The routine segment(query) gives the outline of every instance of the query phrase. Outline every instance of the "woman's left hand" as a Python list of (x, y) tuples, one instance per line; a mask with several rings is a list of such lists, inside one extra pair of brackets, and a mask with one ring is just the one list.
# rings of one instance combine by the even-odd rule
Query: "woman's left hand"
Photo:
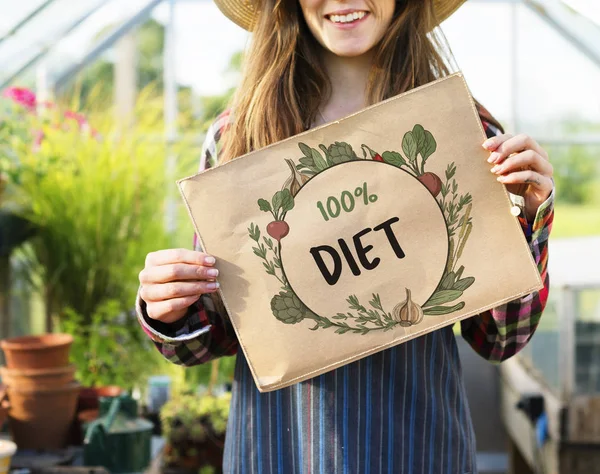
[(533, 222), (539, 207), (550, 195), (554, 186), (552, 178), (553, 174), (553, 168), (549, 161), (548, 154), (535, 140), (524, 134), (513, 136), (508, 133), (487, 139), (482, 146), (487, 150), (492, 152), (488, 160), (493, 165), (491, 172), (498, 175), (498, 181), (506, 185), (509, 192), (523, 196), (525, 203), (525, 211), (528, 222)]

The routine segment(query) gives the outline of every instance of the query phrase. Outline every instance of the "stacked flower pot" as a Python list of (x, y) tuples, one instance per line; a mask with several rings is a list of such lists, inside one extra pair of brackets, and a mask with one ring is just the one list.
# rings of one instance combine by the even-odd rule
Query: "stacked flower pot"
[(5, 354), (6, 366), (0, 368), (0, 374), (3, 384), (8, 387), (8, 397), (10, 402), (9, 427), (14, 441), (20, 449), (50, 450), (66, 447), (71, 427), (75, 414), (80, 386), (75, 379), (75, 367), (69, 364), (69, 352), (73, 337), (66, 334), (45, 334), (40, 336), (29, 336), (3, 340), (0, 345)]

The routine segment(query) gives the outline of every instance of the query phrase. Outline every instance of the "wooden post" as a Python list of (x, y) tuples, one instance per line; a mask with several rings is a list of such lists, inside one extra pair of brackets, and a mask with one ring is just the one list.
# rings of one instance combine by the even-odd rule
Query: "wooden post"
[(520, 452), (518, 447), (514, 441), (509, 436), (509, 474), (535, 474)]
[(219, 371), (220, 360), (218, 359), (214, 359), (211, 363), (211, 370), (209, 382), (208, 387), (208, 394), (212, 396), (213, 394), (214, 389), (218, 381)]

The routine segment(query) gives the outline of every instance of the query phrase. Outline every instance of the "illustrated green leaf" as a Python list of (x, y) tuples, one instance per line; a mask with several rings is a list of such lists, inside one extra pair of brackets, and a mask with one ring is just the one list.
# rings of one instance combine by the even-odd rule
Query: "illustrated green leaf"
[(416, 160), (417, 152), (417, 144), (413, 136), (412, 132), (407, 132), (404, 136), (402, 144), (402, 148), (405, 154), (411, 163)]
[(260, 240), (261, 233), (259, 227), (253, 223), (252, 222), (248, 230), (250, 238), (258, 243), (259, 238)]
[(303, 143), (299, 143), (299, 147), (304, 155), (308, 158), (312, 158), (312, 152), (311, 148), (307, 145)]
[(437, 145), (436, 141), (433, 136), (429, 131), (424, 131), (424, 143), (420, 150), (422, 157), (425, 162), (437, 149)]
[(463, 292), (467, 289), (475, 282), (475, 278), (473, 277), (466, 277), (466, 278), (456, 281), (452, 288), (455, 290), (463, 291)]
[(383, 161), (387, 163), (397, 167), (399, 168), (406, 165), (407, 164), (405, 159), (399, 153), (391, 151), (387, 151), (382, 154)]
[(281, 207), (283, 212), (287, 212), (294, 208), (294, 198), (289, 190), (287, 188), (282, 191), (281, 190), (282, 196), (281, 200), (282, 198)]
[(456, 279), (459, 280), (462, 278), (462, 274), (463, 274), (465, 267), (461, 265), (456, 273)]
[(299, 159), (299, 161), (302, 165), (302, 166), (307, 168), (313, 171), (316, 171), (315, 166), (314, 159), (313, 161), (312, 155), (310, 158), (304, 157)]
[(464, 308), (466, 303), (461, 302), (453, 306), (437, 306), (424, 309), (423, 313), (428, 316), (436, 316), (448, 314), (458, 311)]
[(277, 211), (281, 208), (282, 204), (282, 191), (277, 191), (273, 197), (272, 200), (272, 204), (273, 212), (277, 213)]
[(328, 168), (328, 165), (326, 161), (321, 155), (318, 150), (314, 149), (312, 149), (312, 157), (315, 164), (315, 167), (318, 171), (322, 171)]
[(453, 284), (454, 286), (456, 276), (454, 272), (449, 272), (442, 280), (440, 284), (440, 289), (444, 290), (453, 289)]
[[(315, 161), (314, 156), (313, 149), (307, 145), (303, 143), (299, 143), (299, 147), (305, 156), (298, 161), (305, 167), (315, 172), (323, 171), (318, 167)], [(318, 153), (318, 151), (314, 150), (319, 157), (322, 162), (323, 160)]]
[(272, 211), (270, 203), (266, 200), (264, 199), (259, 199), (258, 202), (259, 207), (261, 211), (266, 212), (270, 212)]
[(442, 290), (434, 293), (430, 299), (423, 305), (423, 308), (430, 307), (447, 303), (456, 300), (462, 296), (463, 292), (458, 290)]
[(415, 141), (417, 148), (417, 153), (422, 152), (422, 150), (425, 144), (425, 135), (426, 133), (424, 129), (420, 124), (416, 124), (413, 128), (412, 133), (412, 135)]

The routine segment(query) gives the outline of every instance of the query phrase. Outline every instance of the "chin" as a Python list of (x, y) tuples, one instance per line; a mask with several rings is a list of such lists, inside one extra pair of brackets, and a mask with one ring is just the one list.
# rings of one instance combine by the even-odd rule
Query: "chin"
[(362, 56), (372, 49), (372, 45), (338, 45), (337, 47), (335, 46), (329, 48), (331, 52), (337, 56), (349, 58)]

